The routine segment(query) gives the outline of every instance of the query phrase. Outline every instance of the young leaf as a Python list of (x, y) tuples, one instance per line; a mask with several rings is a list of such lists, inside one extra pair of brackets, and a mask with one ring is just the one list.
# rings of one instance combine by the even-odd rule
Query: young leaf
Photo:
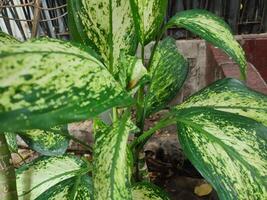
[[(91, 177), (90, 177), (86, 175), (81, 176), (83, 177), (71, 178), (63, 181), (57, 184), (50, 188), (34, 200), (92, 200), (92, 187), (93, 189)], [(78, 185), (75, 185), (76, 181), (78, 181)], [(72, 198), (72, 195), (74, 191), (74, 198)], [(75, 191), (72, 190), (75, 189)]]
[(168, 1), (164, 0), (130, 0), (134, 22), (138, 37), (140, 43), (144, 45), (148, 44), (149, 42), (153, 40), (158, 32), (159, 29), (163, 22), (167, 6)]
[[(61, 155), (65, 153), (68, 147), (69, 143), (69, 139), (61, 134), (51, 131), (46, 131), (38, 129), (34, 129), (32, 130), (25, 131), (23, 132), (19, 132), (20, 137), (21, 137), (30, 148), (42, 154), (42, 155), (51, 156)], [(65, 131), (60, 128), (62, 127), (55, 127), (54, 129), (58, 131), (63, 131), (61, 132)]]
[(263, 200), (267, 198), (267, 139), (267, 127), (260, 123), (246, 117), (231, 113), (216, 110), (209, 108), (194, 107), (173, 111), (177, 114), (178, 133), (180, 142), (186, 155), (198, 170), (213, 186), (216, 190), (221, 200), (238, 199), (242, 200), (251, 199), (259, 199)]
[(17, 153), (18, 151), (18, 147), (17, 142), (16, 135), (15, 133), (7, 132), (5, 133), (4, 133), (6, 140), (6, 141), (8, 145), (9, 151), (13, 153)]
[(119, 69), (118, 73), (115, 76), (116, 80), (119, 80), (123, 88), (132, 89), (148, 80), (147, 70), (146, 69), (142, 63), (142, 60), (134, 56), (130, 56), (123, 53), (121, 53), (118, 64), (120, 68)]
[(132, 190), (133, 200), (169, 200), (169, 198), (167, 194), (163, 190), (156, 186), (150, 183), (144, 182), (140, 182), (142, 183), (138, 183), (134, 185), (133, 184)]
[(132, 99), (119, 85), (112, 76), (98, 60), (86, 52), (68, 42), (48, 39), (31, 41), (16, 45), (8, 45), (0, 47), (0, 85), (0, 130), (13, 132), (25, 129), (46, 129), (61, 124), (66, 124), (70, 122), (84, 120), (93, 117), (110, 108), (116, 106), (125, 106), (132, 103)]
[(127, 160), (127, 144), (129, 132), (129, 129), (127, 125), (129, 114), (125, 113), (123, 118), (118, 121), (114, 123), (112, 127), (107, 129), (104, 131), (97, 132), (95, 135), (94, 160), (93, 176), (94, 194), (94, 199), (96, 200), (123, 199), (131, 199), (131, 193), (129, 187), (128, 171)]
[(124, 50), (128, 54), (135, 54), (136, 48), (136, 40), (134, 30), (134, 23), (131, 14), (130, 4), (128, 0), (104, 0), (92, 1), (72, 0), (68, 0), (68, 10), (70, 22), (70, 31), (72, 36), (75, 41), (88, 45), (92, 46), (102, 57), (106, 64), (109, 68), (111, 72), (117, 70), (112, 68), (117, 66), (116, 63), (120, 55), (120, 51)]
[(46, 157), (42, 157), (37, 159), (30, 163), (23, 166), (16, 171), (17, 181), (17, 186), (18, 194), (20, 199), (27, 199), (31, 200), (35, 199), (44, 194), (48, 189), (53, 187), (59, 183), (62, 183), (62, 181), (82, 175), (88, 172), (89, 170), (88, 164), (84, 161), (74, 156), (70, 155), (66, 155), (64, 156)]
[(244, 52), (238, 43), (233, 36), (228, 25), (220, 18), (213, 14), (207, 11), (194, 9), (195, 10), (189, 10), (180, 12), (170, 19), (170, 21), (166, 24), (166, 28), (169, 28), (175, 26), (184, 28), (203, 38), (214, 45), (222, 49), (239, 64), (241, 73), (243, 78), (247, 77), (246, 76), (246, 69), (247, 65)]
[(169, 101), (173, 99), (179, 90), (182, 86), (186, 78), (188, 71), (188, 64), (181, 54), (178, 53), (176, 46), (175, 40), (169, 37), (160, 42), (157, 47), (151, 63), (151, 67), (149, 73), (151, 80), (149, 91), (146, 97), (146, 104), (147, 110), (146, 114), (148, 115), (163, 108)]
[(250, 118), (262, 123), (267, 127), (267, 96), (263, 94), (254, 91), (248, 88), (241, 82), (235, 79), (229, 78), (225, 78), (227, 79), (220, 80), (214, 83), (209, 87), (205, 88), (189, 98), (182, 104), (177, 106), (176, 108), (179, 109), (194, 107), (205, 107), (232, 113), (234, 113)]
[(12, 36), (0, 31), (0, 46), (2, 46), (10, 44), (17, 44), (21, 42), (16, 39), (17, 38), (12, 37)]

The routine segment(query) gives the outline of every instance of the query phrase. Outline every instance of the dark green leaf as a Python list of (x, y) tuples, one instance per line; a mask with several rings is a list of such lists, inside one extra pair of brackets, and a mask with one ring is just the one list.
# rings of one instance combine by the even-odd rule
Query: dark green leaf
[(169, 198), (166, 192), (163, 191), (163, 190), (156, 186), (150, 183), (144, 182), (140, 182), (142, 183), (138, 183), (134, 185), (133, 184), (132, 190), (133, 200), (169, 200)]
[(170, 38), (165, 38), (162, 42), (161, 41), (157, 47), (151, 63), (151, 67), (149, 73), (151, 80), (151, 84), (146, 98), (147, 116), (153, 112), (158, 111), (164, 107), (169, 101), (173, 99), (179, 90), (182, 86), (186, 78), (188, 71), (188, 65), (187, 61), (183, 57), (183, 56), (178, 53), (176, 46), (175, 40)]
[(139, 41), (141, 44), (145, 45), (147, 44), (155, 38), (158, 32), (161, 25), (162, 25), (167, 7), (167, 0), (130, 0), (131, 4), (132, 12), (134, 20), (135, 27), (138, 35)]
[(46, 129), (61, 124), (66, 124), (70, 122), (84, 120), (96, 116), (102, 112), (114, 106), (125, 106), (132, 103), (132, 99), (119, 85), (112, 76), (99, 61), (88, 53), (75, 46), (70, 43), (57, 40), (45, 39), (33, 41), (15, 45), (0, 46), (0, 96), (0, 131), (19, 131), (23, 129)]
[[(69, 143), (69, 139), (65, 136), (64, 135), (66, 131), (66, 130), (61, 129), (61, 127), (56, 127), (53, 129), (57, 130), (56, 132), (50, 131), (46, 131), (38, 129), (31, 130), (19, 133), (20, 136), (30, 148), (42, 154), (42, 155), (51, 156), (61, 155), (65, 153), (68, 147)], [(59, 134), (58, 131), (62, 132), (62, 134)]]
[(74, 156), (70, 155), (63, 156), (47, 157), (42, 157), (37, 159), (30, 163), (23, 166), (16, 171), (17, 181), (17, 188), (18, 194), (20, 199), (24, 199), (33, 200), (40, 196), (45, 195), (44, 193), (50, 188), (70, 178), (81, 176), (89, 171), (89, 167), (86, 162)]
[(184, 28), (203, 38), (214, 45), (222, 49), (239, 64), (241, 73), (243, 78), (247, 77), (246, 76), (246, 71), (247, 65), (244, 52), (238, 43), (233, 36), (228, 25), (220, 18), (213, 14), (207, 11), (203, 10), (195, 10), (191, 10), (180, 12), (170, 19), (166, 26), (168, 28), (175, 26)]
[(68, 8), (70, 23), (70, 30), (74, 40), (91, 46), (101, 55), (106, 64), (112, 72), (116, 72), (117, 70), (112, 68), (117, 67), (116, 63), (122, 50), (130, 54), (135, 54), (136, 48), (136, 40), (134, 30), (134, 23), (131, 14), (130, 4), (129, 1), (119, 0), (104, 0), (92, 1), (72, 0), (68, 0)]
[(127, 158), (127, 143), (128, 139), (129, 131), (127, 124), (129, 117), (129, 112), (128, 114), (124, 114), (123, 118), (113, 124), (113, 126), (109, 128), (104, 131), (97, 132), (95, 135), (94, 160), (93, 176), (94, 188), (94, 199), (96, 200), (123, 199), (131, 199), (131, 193), (129, 187), (129, 174)]

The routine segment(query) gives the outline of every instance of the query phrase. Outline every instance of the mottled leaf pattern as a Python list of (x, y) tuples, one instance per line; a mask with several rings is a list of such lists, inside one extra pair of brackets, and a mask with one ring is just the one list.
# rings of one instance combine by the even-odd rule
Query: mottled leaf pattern
[(106, 130), (95, 133), (94, 160), (93, 176), (94, 194), (94, 200), (126, 199), (124, 200), (131, 199), (131, 195), (129, 187), (128, 178), (127, 155), (127, 145), (129, 130), (127, 123), (130, 114), (124, 114), (123, 118), (118, 121), (114, 123), (112, 127), (106, 129)]
[(166, 0), (130, 0), (131, 4), (132, 12), (136, 29), (138, 36), (139, 42), (144, 45), (147, 44), (154, 39), (158, 32), (161, 25), (162, 25), (166, 10), (168, 1)]
[(118, 63), (119, 65), (119, 70), (117, 74), (115, 76), (116, 80), (119, 80), (123, 88), (130, 89), (128, 90), (132, 89), (138, 85), (147, 81), (148, 79), (147, 71), (142, 62), (142, 60), (137, 58), (137, 57), (126, 55), (123, 53), (121, 53), (120, 58)]
[(13, 37), (12, 36), (0, 31), (0, 47), (5, 45), (12, 44), (16, 44), (20, 42), (21, 41), (19, 41)]
[(140, 182), (142, 183), (138, 183), (134, 185), (133, 184), (132, 190), (133, 200), (169, 200), (169, 198), (167, 194), (163, 190), (156, 186), (150, 183), (144, 182)]
[(29, 199), (27, 200), (35, 199), (41, 195), (45, 192), (51, 187), (63, 181), (73, 177), (80, 176), (88, 172), (89, 168), (86, 162), (74, 156), (70, 155), (63, 156), (47, 157), (42, 157), (37, 159), (30, 163), (23, 166), (16, 171), (17, 181), (17, 187), (19, 199)]
[(254, 119), (255, 120), (262, 123), (267, 127), (267, 96), (263, 94), (259, 93), (248, 88), (241, 82), (235, 79), (229, 78), (225, 78), (227, 79), (220, 80), (214, 83), (210, 86), (200, 91), (188, 99), (182, 104), (177, 106), (178, 109), (194, 107), (201, 107), (214, 108), (214, 109), (237, 114)]
[(247, 77), (246, 76), (246, 69), (247, 65), (244, 52), (243, 50), (233, 36), (228, 25), (220, 18), (213, 14), (207, 11), (203, 10), (197, 10), (192, 10), (184, 11), (180, 12), (170, 19), (166, 26), (167, 28), (175, 26), (181, 27), (186, 29), (203, 38), (214, 45), (222, 49), (239, 64), (241, 73), (243, 78)]
[(96, 1), (78, 0), (68, 0), (68, 11), (70, 14), (70, 30), (74, 40), (78, 41), (91, 46), (100, 54), (108, 67), (112, 71), (116, 72), (116, 69), (112, 69), (117, 66), (116, 63), (122, 50), (130, 54), (134, 54), (136, 49), (136, 40), (134, 30), (134, 23), (131, 14), (130, 4), (128, 0), (127, 1), (121, 0), (100, 0)]
[(171, 38), (167, 38), (160, 42), (156, 49), (151, 65), (149, 73), (151, 80), (149, 91), (146, 97), (146, 104), (147, 110), (146, 114), (148, 115), (163, 108), (168, 102), (174, 98), (177, 93), (182, 86), (186, 78), (188, 71), (188, 64), (186, 60), (177, 51), (175, 40)]
[[(85, 175), (79, 178), (71, 178), (63, 181), (50, 188), (39, 196), (36, 200), (92, 200), (92, 187), (93, 189), (91, 177)], [(75, 186), (76, 181), (79, 181), (77, 186), (74, 188)], [(70, 196), (73, 194), (73, 189), (76, 189), (76, 191), (74, 191), (74, 196)], [(74, 199), (71, 198), (75, 197), (74, 198)]]
[(75, 46), (70, 43), (57, 40), (45, 39), (32, 41), (16, 45), (9, 45), (0, 47), (0, 115), (0, 131), (19, 131), (22, 129), (46, 129), (61, 124), (66, 124), (70, 122), (83, 120), (93, 117), (106, 110), (114, 106), (122, 106), (129, 105), (132, 101), (131, 97), (124, 91), (100, 62), (88, 53)]
[(6, 140), (6, 141), (8, 145), (9, 151), (13, 153), (17, 153), (18, 151), (18, 147), (17, 142), (16, 135), (15, 133), (7, 132), (5, 133), (4, 133)]
[[(57, 131), (48, 131), (37, 129), (30, 130), (22, 132), (19, 132), (20, 137), (23, 139), (30, 148), (42, 154), (42, 155), (51, 156), (61, 155), (65, 153), (68, 147), (69, 141), (69, 139), (65, 136), (64, 135), (69, 133), (65, 133), (67, 130), (60, 127), (55, 127), (52, 129)], [(59, 135), (59, 131), (63, 133)]]
[(243, 200), (252, 199), (263, 200), (267, 198), (267, 127), (260, 123), (246, 117), (231, 113), (216, 110), (209, 108), (201, 108), (189, 108), (176, 111), (177, 117), (179, 140), (187, 156), (198, 170), (213, 186), (216, 190), (221, 200), (238, 199)]

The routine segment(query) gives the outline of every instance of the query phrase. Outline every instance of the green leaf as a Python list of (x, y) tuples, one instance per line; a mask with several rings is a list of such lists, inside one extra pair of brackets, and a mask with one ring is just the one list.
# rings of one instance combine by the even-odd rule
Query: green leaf
[(55, 186), (63, 181), (82, 175), (88, 172), (89, 168), (88, 164), (84, 161), (74, 156), (70, 155), (63, 156), (47, 157), (42, 157), (37, 159), (30, 163), (23, 166), (16, 171), (17, 181), (17, 188), (19, 199), (27, 199), (31, 200), (35, 199), (40, 196), (44, 195), (45, 192), (50, 188)]
[[(72, 200), (71, 195), (74, 188), (75, 190), (75, 200), (91, 200), (92, 198), (92, 187), (93, 189), (91, 177), (85, 175), (80, 178), (71, 178), (63, 181), (57, 184), (46, 191), (39, 196), (36, 200)], [(75, 189), (75, 183), (78, 179), (79, 183)]]
[(8, 145), (9, 151), (13, 153), (17, 153), (18, 151), (18, 147), (17, 142), (16, 135), (15, 133), (7, 132), (5, 133), (4, 133), (6, 140), (6, 141)]
[(119, 71), (115, 76), (116, 80), (120, 80), (119, 81), (123, 88), (132, 89), (143, 83), (147, 81), (148, 79), (147, 71), (142, 62), (142, 60), (134, 56), (130, 56), (123, 53), (121, 53), (118, 64), (119, 66)]
[(119, 0), (104, 0), (92, 1), (72, 0), (68, 0), (68, 9), (70, 25), (70, 31), (73, 38), (76, 41), (92, 47), (100, 54), (112, 73), (117, 71), (113, 68), (117, 66), (116, 63), (122, 50), (123, 50), (128, 54), (135, 54), (137, 45), (134, 30), (134, 23), (131, 14), (130, 4), (129, 1)]
[(167, 7), (167, 2), (169, 1), (163, 0), (130, 0), (134, 22), (138, 37), (140, 43), (144, 45), (148, 44), (151, 41), (155, 38), (161, 25), (162, 25)]
[(163, 191), (163, 190), (156, 186), (150, 183), (146, 182), (140, 182), (142, 183), (138, 183), (134, 185), (133, 184), (132, 190), (133, 200), (169, 200), (169, 198), (166, 192)]
[(216, 110), (209, 108), (196, 108), (192, 107), (176, 111), (179, 139), (185, 153), (190, 160), (198, 170), (213, 186), (216, 190), (221, 200), (238, 199), (242, 200), (251, 199), (258, 199), (263, 200), (267, 198), (267, 139), (267, 127), (260, 123), (246, 117), (231, 113)]
[(160, 42), (157, 47), (151, 63), (151, 67), (149, 73), (151, 80), (149, 91), (146, 97), (146, 104), (147, 110), (146, 114), (148, 115), (163, 108), (169, 101), (173, 99), (182, 86), (187, 76), (188, 70), (188, 64), (182, 55), (178, 53), (176, 46), (175, 40), (171, 38), (167, 38)]
[(0, 46), (0, 84), (0, 131), (8, 131), (12, 132), (27, 129), (46, 129), (61, 124), (66, 124), (70, 122), (83, 120), (94, 117), (106, 110), (115, 106), (127, 106), (133, 102), (132, 98), (122, 89), (112, 76), (98, 60), (86, 52), (71, 43), (57, 40), (46, 39), (31, 41), (16, 45)]
[(114, 123), (112, 127), (100, 132), (96, 133), (95, 137), (94, 156), (93, 180), (94, 186), (94, 199), (97, 200), (122, 199), (131, 199), (131, 195), (129, 187), (129, 182), (128, 176), (129, 170), (127, 160), (127, 143), (128, 139), (129, 131), (127, 124), (129, 116), (129, 113), (125, 113), (123, 118), (118, 121)]
[(214, 45), (222, 49), (239, 64), (242, 77), (245, 79), (246, 75), (246, 71), (247, 65), (244, 52), (241, 47), (235, 39), (232, 34), (229, 27), (222, 19), (211, 13), (207, 11), (203, 10), (199, 10), (195, 9), (196, 10), (192, 10), (184, 11), (180, 12), (170, 19), (166, 26), (168, 28), (175, 26), (184, 28), (203, 38)]
[(21, 137), (30, 148), (42, 154), (42, 155), (51, 156), (61, 155), (65, 153), (68, 147), (69, 143), (69, 139), (65, 136), (64, 135), (65, 130), (62, 129), (64, 128), (59, 127), (55, 127), (54, 129), (63, 133), (61, 134), (57, 133), (59, 132), (41, 130), (39, 129), (30, 130), (23, 132), (19, 132), (20, 137)]
[(194, 107), (205, 107), (223, 111), (228, 112), (235, 113), (255, 120), (262, 123), (267, 127), (267, 96), (263, 94), (259, 93), (248, 88), (241, 82), (235, 79), (229, 78), (225, 78), (227, 79), (220, 80), (214, 83), (210, 87), (205, 88), (189, 98), (182, 104), (177, 106), (176, 108), (179, 109)]
[(17, 44), (21, 42), (16, 39), (17, 38), (12, 37), (12, 36), (0, 31), (0, 45), (2, 46), (10, 44)]

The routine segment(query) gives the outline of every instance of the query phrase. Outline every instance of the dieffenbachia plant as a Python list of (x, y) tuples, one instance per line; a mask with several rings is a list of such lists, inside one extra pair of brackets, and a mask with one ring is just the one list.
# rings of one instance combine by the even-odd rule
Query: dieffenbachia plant
[[(185, 58), (177, 51), (175, 41), (170, 38), (163, 38), (163, 32), (173, 26), (185, 28), (223, 50), (239, 64), (242, 78), (246, 79), (246, 62), (243, 51), (232, 35), (224, 21), (207, 11), (193, 10), (180, 12), (164, 24), (164, 18), (167, 1), (149, 0), (105, 0), (100, 1), (68, 0), (68, 10), (71, 36), (75, 43), (46, 38), (26, 41), (22, 43), (5, 34), (0, 33), (0, 191), (0, 199), (6, 200), (27, 199), (31, 200), (36, 199), (90, 199), (101, 200), (105, 199), (162, 200), (169, 199), (168, 195), (155, 185), (140, 180), (138, 166), (138, 152), (155, 131), (170, 124), (177, 124), (179, 140), (186, 155), (198, 170), (213, 186), (222, 200), (236, 199), (267, 200), (267, 97), (246, 87), (242, 82), (229, 78), (220, 80), (195, 94), (179, 105), (169, 108), (170, 112), (152, 128), (144, 132), (144, 120), (150, 115), (167, 107), (168, 103), (181, 88), (188, 74), (188, 64)], [(65, 154), (69, 139), (66, 127), (68, 123), (87, 119), (94, 119), (94, 134), (93, 161), (89, 162), (73, 155)], [(10, 163), (10, 151), (16, 152), (17, 148), (14, 142), (17, 134), (33, 149), (44, 155), (14, 171), (13, 167)], [(112, 108), (113, 123), (109, 125), (99, 119), (99, 114)], [(155, 40), (149, 60), (144, 60), (144, 46)], [(142, 60), (134, 56), (139, 42)], [(136, 126), (131, 116), (132, 109), (136, 109)], [(129, 145), (128, 138), (129, 134), (135, 134), (135, 139)]]

